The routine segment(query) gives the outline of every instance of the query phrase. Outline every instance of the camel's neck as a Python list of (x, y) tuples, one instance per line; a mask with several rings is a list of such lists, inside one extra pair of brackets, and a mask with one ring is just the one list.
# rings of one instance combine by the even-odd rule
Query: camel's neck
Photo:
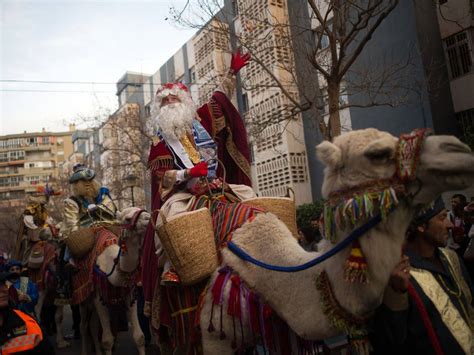
[[(321, 328), (328, 320), (322, 319), (314, 323), (314, 316), (321, 313), (318, 295), (315, 285), (315, 278), (321, 269), (321, 265), (300, 272), (292, 273), (271, 271), (243, 262), (228, 250), (224, 248), (223, 252), (224, 262), (230, 266), (237, 272), (250, 288), (256, 291), (289, 325), (295, 331), (306, 338), (311, 339), (313, 334), (319, 334)], [(301, 248), (294, 237), (286, 230), (274, 225), (282, 222), (274, 222), (276, 217), (267, 215), (259, 215), (253, 222), (246, 225), (234, 233), (233, 242), (257, 259), (270, 264), (285, 266), (293, 266), (302, 264), (318, 256), (321, 253), (310, 253)], [(326, 336), (336, 335), (331, 333)]]
[[(360, 242), (369, 266), (370, 283), (366, 284), (350, 283), (344, 279), (344, 266), (350, 251), (350, 246), (324, 262), (304, 271), (293, 273), (270, 271), (243, 262), (226, 249), (223, 253), (225, 262), (235, 270), (249, 286), (262, 296), (289, 325), (293, 330), (309, 339), (313, 339), (312, 334), (319, 337), (322, 331), (327, 336), (336, 335), (336, 330), (330, 325), (327, 317), (321, 314), (320, 295), (315, 285), (315, 278), (322, 270), (326, 270), (334, 292), (341, 306), (353, 314), (362, 316), (375, 309), (380, 303), (391, 272), (396, 263), (400, 260), (405, 231), (411, 218), (411, 212), (406, 209), (400, 209), (393, 212), (387, 221), (383, 222), (360, 239)], [(233, 241), (257, 259), (271, 264), (287, 266), (300, 265), (318, 256), (333, 247), (326, 242), (324, 252), (312, 253), (304, 251), (289, 233), (272, 228), (273, 221), (266, 219), (259, 220), (260, 215), (255, 221), (235, 232)]]
[(122, 251), (119, 262), (120, 270), (127, 273), (130, 273), (136, 270), (139, 264), (140, 250), (140, 239), (136, 234), (131, 234), (130, 237), (125, 240), (125, 247)]
[[(345, 259), (349, 256), (350, 248), (340, 253), (334, 257), (328, 260), (325, 267), (333, 288), (336, 297), (339, 301), (340, 305), (355, 315), (363, 316), (376, 308), (380, 303), (391, 273), (396, 264), (400, 261), (406, 230), (412, 217), (413, 211), (404, 206), (398, 208), (390, 214), (386, 220), (382, 222), (360, 238), (361, 246), (368, 265), (369, 272), (368, 276), (369, 280), (367, 284), (351, 283), (344, 279), (344, 275)], [(346, 235), (350, 232), (346, 230)]]

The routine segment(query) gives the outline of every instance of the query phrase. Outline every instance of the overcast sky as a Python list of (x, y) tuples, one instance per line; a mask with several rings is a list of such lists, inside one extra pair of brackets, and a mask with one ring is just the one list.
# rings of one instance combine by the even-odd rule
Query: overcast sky
[[(1, 73), (0, 78), (0, 135), (38, 131), (44, 128), (51, 131), (68, 130), (65, 124), (80, 116), (89, 116), (104, 109), (112, 112), (117, 108), (116, 83), (126, 71), (131, 71), (152, 74), (188, 40), (192, 37), (194, 31), (180, 29), (165, 20), (170, 6), (184, 4), (186, 0), (104, 0), (100, 1), (68, 0), (42, 1), (0, 0), (0, 54)], [(107, 84), (62, 84), (22, 82), (11, 83), (4, 80), (111, 83)]]

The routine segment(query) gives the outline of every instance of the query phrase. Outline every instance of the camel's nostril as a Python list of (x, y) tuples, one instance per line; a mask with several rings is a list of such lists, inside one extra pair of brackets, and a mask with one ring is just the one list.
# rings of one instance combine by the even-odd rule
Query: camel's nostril
[(446, 152), (453, 153), (467, 153), (471, 152), (470, 148), (466, 145), (461, 143), (442, 143), (440, 146), (441, 149)]

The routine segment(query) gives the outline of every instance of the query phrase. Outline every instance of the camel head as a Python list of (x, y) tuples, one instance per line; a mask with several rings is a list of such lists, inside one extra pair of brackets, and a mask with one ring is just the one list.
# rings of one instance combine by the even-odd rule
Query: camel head
[[(399, 140), (389, 133), (370, 128), (350, 132), (337, 137), (331, 142), (325, 141), (318, 145), (316, 149), (318, 158), (326, 165), (322, 192), (324, 197), (328, 197), (332, 192), (348, 189), (370, 183), (372, 181), (388, 179), (392, 178), (397, 170), (397, 152)], [(408, 191), (414, 195), (414, 204), (429, 203), (441, 193), (445, 191), (465, 189), (474, 182), (474, 156), (469, 147), (452, 136), (433, 136), (426, 137), (422, 145), (416, 170), (416, 181), (406, 182)]]
[(132, 231), (137, 234), (143, 236), (144, 234), (150, 219), (150, 213), (144, 210), (141, 214), (142, 209), (136, 207), (129, 207), (117, 213), (120, 224), (130, 226)]
[[(328, 261), (327, 271), (334, 280), (344, 279), (352, 282), (350, 288), (344, 288), (345, 300), (341, 303), (354, 314), (365, 314), (377, 307), (390, 276), (390, 272), (400, 259), (400, 254), (406, 231), (413, 216), (420, 205), (430, 203), (443, 192), (453, 190), (464, 189), (474, 182), (474, 156), (468, 146), (451, 136), (427, 136), (425, 131), (416, 131), (408, 135), (403, 135), (398, 139), (388, 133), (371, 128), (350, 132), (337, 137), (331, 142), (325, 141), (316, 147), (318, 158), (326, 165), (322, 193), (327, 199), (324, 212), (325, 236), (335, 243), (350, 235), (356, 228), (360, 227), (370, 220), (376, 220), (376, 215), (380, 213), (382, 221), (359, 237), (360, 251), (355, 243)], [(362, 253), (367, 263), (367, 274), (345, 261)], [(331, 242), (320, 246), (325, 250), (332, 248)], [(371, 280), (369, 288), (364, 284), (366, 277)], [(352, 291), (352, 297), (346, 293)], [(354, 262), (356, 266), (361, 260)]]

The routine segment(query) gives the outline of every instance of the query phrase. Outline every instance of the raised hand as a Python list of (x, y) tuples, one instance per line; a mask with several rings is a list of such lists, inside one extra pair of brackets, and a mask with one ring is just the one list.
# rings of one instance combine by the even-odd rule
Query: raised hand
[(241, 50), (239, 49), (234, 53), (232, 54), (231, 65), (230, 71), (235, 75), (240, 71), (240, 69), (247, 65), (251, 57), (249, 53), (243, 54), (239, 51)]

